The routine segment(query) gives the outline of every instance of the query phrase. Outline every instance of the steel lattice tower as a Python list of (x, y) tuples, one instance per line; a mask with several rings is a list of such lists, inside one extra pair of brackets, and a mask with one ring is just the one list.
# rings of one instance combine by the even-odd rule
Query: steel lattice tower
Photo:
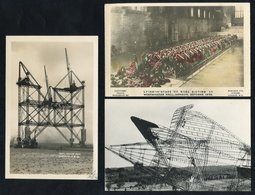
[[(86, 140), (85, 117), (85, 82), (80, 80), (73, 71), (70, 70), (70, 66), (68, 60), (67, 53), (66, 51), (67, 67), (67, 73), (55, 87), (48, 86), (47, 76), (45, 68), (47, 92), (45, 96), (41, 91), (41, 86), (23, 63), (19, 61), (19, 76), (17, 84), (18, 86), (18, 135), (17, 139), (18, 147), (37, 147), (37, 137), (48, 127), (54, 127), (71, 146), (76, 142), (78, 142), (80, 146), (84, 146)], [(70, 138), (63, 132), (63, 128), (69, 130)], [(66, 80), (68, 79), (69, 86), (66, 87)]]

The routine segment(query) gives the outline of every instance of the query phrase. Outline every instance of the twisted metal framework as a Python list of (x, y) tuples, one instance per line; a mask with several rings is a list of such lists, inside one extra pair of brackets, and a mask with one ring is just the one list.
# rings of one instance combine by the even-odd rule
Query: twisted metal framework
[[(19, 62), (19, 76), (17, 84), (18, 86), (18, 138), (17, 136), (18, 147), (37, 147), (37, 143), (36, 138), (48, 127), (54, 127), (71, 146), (77, 141), (83, 147), (85, 144), (86, 137), (85, 122), (85, 82), (80, 80), (73, 71), (68, 70), (68, 72), (55, 87), (48, 86), (47, 74), (45, 69), (47, 92), (45, 96), (41, 91), (41, 87), (32, 74), (22, 62)], [(62, 131), (65, 129), (69, 130), (70, 138)], [(69, 86), (65, 87), (67, 82), (64, 80), (68, 80)]]
[[(154, 176), (163, 179), (168, 183), (183, 190), (192, 190), (192, 188), (198, 185), (203, 186), (203, 175), (207, 166), (233, 165), (239, 167), (246, 176), (250, 177), (250, 169), (251, 153), (250, 146), (247, 145), (221, 125), (201, 113), (196, 111), (192, 111), (193, 105), (187, 105), (176, 110), (173, 115), (169, 129), (136, 117), (131, 117), (131, 119), (138, 129), (143, 135), (147, 142), (116, 145), (112, 145), (106, 148), (119, 156), (132, 163), (151, 173)], [(177, 175), (172, 168), (179, 167), (188, 168), (190, 174)], [(192, 181), (188, 187), (182, 185), (182, 181)], [(159, 169), (163, 167), (165, 169)]]

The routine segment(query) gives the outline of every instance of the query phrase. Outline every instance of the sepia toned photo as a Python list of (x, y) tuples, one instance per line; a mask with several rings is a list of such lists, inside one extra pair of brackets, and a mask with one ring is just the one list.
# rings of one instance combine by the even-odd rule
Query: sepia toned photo
[(134, 4), (109, 4), (105, 5), (105, 70), (106, 96), (250, 96), (250, 7), (249, 3), (169, 3), (165, 4), (155, 3), (147, 4), (138, 3)]
[(250, 100), (201, 100), (196, 99), (182, 100), (173, 99), (169, 100), (149, 99), (107, 99), (105, 105), (105, 190), (108, 191), (251, 191), (251, 133)]
[(10, 179), (14, 178), (21, 179), (86, 179), (93, 180), (97, 179), (97, 160), (98, 150), (97, 146), (98, 102), (98, 40), (96, 36), (6, 36), (6, 127), (5, 131), (6, 135), (6, 158), (5, 178)]

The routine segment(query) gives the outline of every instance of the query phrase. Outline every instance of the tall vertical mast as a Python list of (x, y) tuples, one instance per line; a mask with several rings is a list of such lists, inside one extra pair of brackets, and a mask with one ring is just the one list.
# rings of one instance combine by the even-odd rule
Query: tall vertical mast
[(48, 78), (46, 70), (46, 67), (44, 66), (45, 79), (46, 85), (46, 89), (50, 88), (49, 87), (48, 82)]
[(70, 140), (69, 140), (71, 147), (73, 144), (74, 140), (73, 135), (74, 137), (73, 126), (73, 121), (74, 123), (73, 119), (74, 115), (73, 106), (73, 91), (71, 90), (72, 86), (72, 74), (70, 68), (70, 64), (68, 58), (67, 49), (65, 48), (66, 61), (67, 67), (68, 77), (69, 81), (70, 93), (70, 102), (69, 102), (71, 106), (70, 109), (70, 134), (71, 132), (70, 136)]
[(67, 50), (65, 47), (65, 53), (66, 59), (67, 69), (69, 82), (69, 86), (71, 87), (72, 81), (71, 74), (69, 74), (71, 70), (70, 69), (70, 64), (68, 58)]
[(51, 93), (49, 86), (48, 78), (47, 73), (45, 65), (44, 68), (45, 78), (47, 93), (48, 91), (48, 97), (49, 101), (51, 98), (52, 100)]

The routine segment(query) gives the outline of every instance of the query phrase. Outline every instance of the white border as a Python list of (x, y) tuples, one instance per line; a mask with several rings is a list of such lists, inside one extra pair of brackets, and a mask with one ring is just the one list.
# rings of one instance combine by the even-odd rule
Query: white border
[[(93, 43), (93, 50), (94, 48), (93, 55), (94, 53), (93, 60), (94, 64), (93, 65), (93, 80), (93, 169), (93, 173), (88, 175), (88, 174), (79, 175), (49, 174), (12, 174), (9, 172), (10, 168), (10, 162), (9, 164), (10, 154), (10, 149), (9, 145), (10, 141), (10, 132), (8, 131), (7, 116), (5, 122), (5, 130), (6, 134), (5, 139), (5, 153), (6, 151), (5, 158), (5, 179), (45, 179), (82, 180), (98, 180), (98, 36), (6, 36), (6, 86), (9, 80), (8, 77), (8, 73), (11, 62), (10, 55), (11, 57), (11, 43), (15, 41), (16, 42), (23, 42), (27, 41), (32, 42), (76, 42), (89, 42)], [(6, 96), (6, 107), (8, 104), (8, 99)], [(6, 87), (6, 95), (8, 89)]]
[[(152, 97), (159, 96), (172, 96), (176, 97), (181, 96), (197, 96), (204, 97), (200, 95), (191, 95), (193, 94), (185, 95), (181, 95), (179, 91), (204, 91), (208, 92), (209, 96), (250, 96), (251, 92), (250, 83), (250, 65), (251, 67), (250, 57), (250, 3), (121, 3), (116, 4), (106, 4), (105, 7), (105, 97), (118, 96), (146, 96), (146, 91), (152, 91), (156, 94)], [(111, 9), (115, 7), (122, 7), (125, 6), (151, 6), (149, 7), (156, 6), (244, 6), (244, 29), (243, 33), (244, 41), (244, 87), (171, 87), (159, 88), (155, 87), (145, 88), (125, 88), (119, 87), (115, 88), (110, 86), (111, 84), (110, 76), (111, 74), (111, 13)], [(173, 92), (177, 90), (177, 93), (166, 93), (169, 91)], [(232, 93), (233, 90), (239, 93)]]

